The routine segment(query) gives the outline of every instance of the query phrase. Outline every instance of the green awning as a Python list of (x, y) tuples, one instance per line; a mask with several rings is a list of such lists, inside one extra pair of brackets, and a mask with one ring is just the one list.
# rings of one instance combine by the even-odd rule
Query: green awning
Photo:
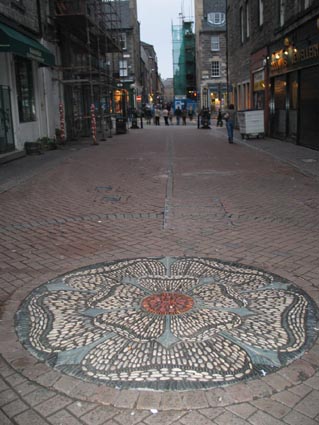
[(28, 37), (1, 23), (0, 24), (0, 52), (11, 52), (17, 55), (21, 56), (38, 61), (44, 65), (50, 66), (54, 66), (55, 62), (55, 58), (53, 54), (45, 47), (37, 41)]

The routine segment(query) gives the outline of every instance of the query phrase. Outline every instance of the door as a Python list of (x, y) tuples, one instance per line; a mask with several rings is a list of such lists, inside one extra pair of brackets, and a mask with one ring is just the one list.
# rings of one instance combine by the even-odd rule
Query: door
[(15, 150), (14, 141), (12, 120), (12, 114), (10, 96), (10, 88), (6, 86), (0, 86), (0, 154), (9, 152)]
[(300, 136), (299, 140), (299, 144), (306, 147), (319, 150), (319, 129), (318, 125), (319, 109), (318, 98), (319, 100), (319, 89), (318, 78), (319, 66), (301, 70), (300, 93), (300, 111), (299, 132)]

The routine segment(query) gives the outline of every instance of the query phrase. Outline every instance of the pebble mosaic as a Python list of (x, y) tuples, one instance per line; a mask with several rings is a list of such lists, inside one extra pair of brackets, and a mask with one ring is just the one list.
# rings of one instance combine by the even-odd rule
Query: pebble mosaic
[(314, 342), (317, 336), (318, 313), (315, 304), (308, 295), (290, 282), (271, 273), (236, 263), (229, 263), (207, 258), (186, 258), (163, 257), (159, 258), (140, 258), (100, 264), (77, 270), (48, 282), (33, 291), (24, 301), (16, 314), (16, 330), (20, 340), (33, 355), (61, 372), (91, 382), (110, 385), (119, 388), (134, 388), (158, 390), (178, 390), (202, 389), (229, 384), (274, 372), (301, 356)]

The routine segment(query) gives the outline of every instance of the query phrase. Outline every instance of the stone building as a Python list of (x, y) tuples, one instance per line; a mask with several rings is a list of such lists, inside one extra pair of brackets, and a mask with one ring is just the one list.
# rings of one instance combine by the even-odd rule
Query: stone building
[(226, 53), (226, 0), (197, 0), (195, 3), (195, 21), (196, 43), (196, 64), (197, 86), (201, 107), (209, 107), (213, 112), (217, 112), (221, 107), (222, 109), (227, 99), (227, 76)]
[(319, 68), (319, 2), (315, 0), (260, 0), (256, 1), (246, 0), (228, 0), (227, 20), (228, 24), (228, 56), (229, 80), (233, 88), (231, 99), (238, 110), (253, 109), (263, 109), (264, 113), (266, 133), (272, 137), (319, 150), (318, 124), (319, 108), (319, 86), (318, 82)]
[(153, 105), (156, 104), (161, 93), (160, 88), (160, 80), (158, 72), (158, 62), (156, 52), (153, 45), (143, 42), (141, 42), (141, 56), (143, 68), (144, 69), (142, 73), (143, 78), (142, 82), (143, 92), (142, 90), (143, 97), (142, 95), (143, 104)]
[[(123, 96), (123, 92), (127, 98), (127, 104), (129, 108), (136, 108), (136, 96), (142, 95), (141, 72), (140, 30), (140, 25), (137, 18), (137, 0), (117, 0), (117, 12), (119, 19), (119, 27), (121, 43), (121, 50), (118, 55), (114, 55), (110, 58), (113, 68), (113, 78), (117, 81), (117, 85), (121, 92), (121, 96)], [(118, 105), (119, 94), (115, 92), (115, 104)]]
[[(140, 37), (140, 25), (137, 18), (137, 0), (0, 0), (0, 155), (13, 151), (23, 151), (25, 141), (35, 141), (41, 138), (52, 139), (56, 137), (63, 141), (85, 136), (92, 137), (94, 143), (99, 132), (104, 139), (111, 115), (120, 114), (126, 115), (132, 109), (137, 107), (143, 93), (142, 68)], [(153, 86), (157, 92), (158, 76), (157, 70)], [(156, 55), (153, 47), (152, 56), (156, 59)], [(147, 67), (153, 69), (154, 65), (149, 63)]]
[(56, 121), (54, 117), (54, 109), (58, 110), (58, 100), (55, 95), (56, 91), (55, 72), (52, 68), (55, 64), (55, 45), (48, 39), (46, 30), (49, 24), (45, 19), (47, 13), (48, 3), (43, 1), (22, 0), (24, 1), (13, 0), (5, 2), (0, 0), (0, 148), (0, 154), (7, 154), (16, 150), (23, 151), (25, 141), (33, 141), (43, 136), (54, 136)]

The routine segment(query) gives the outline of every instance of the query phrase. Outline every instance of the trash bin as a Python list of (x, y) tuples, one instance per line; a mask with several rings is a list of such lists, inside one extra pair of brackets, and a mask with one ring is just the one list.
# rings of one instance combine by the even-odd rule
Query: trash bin
[(126, 119), (126, 118), (122, 116), (118, 116), (117, 118), (116, 116), (116, 134), (123, 134), (127, 132)]

